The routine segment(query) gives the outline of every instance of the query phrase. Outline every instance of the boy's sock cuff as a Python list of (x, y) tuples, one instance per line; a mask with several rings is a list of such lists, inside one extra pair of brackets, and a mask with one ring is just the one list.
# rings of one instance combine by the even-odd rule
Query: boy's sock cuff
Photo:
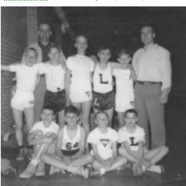
[(34, 165), (35, 166), (37, 166), (39, 162), (37, 159), (32, 159), (30, 163)]

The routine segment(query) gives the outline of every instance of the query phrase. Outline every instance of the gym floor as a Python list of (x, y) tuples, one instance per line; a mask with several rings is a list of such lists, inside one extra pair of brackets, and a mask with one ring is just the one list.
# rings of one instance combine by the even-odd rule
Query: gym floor
[(166, 126), (167, 134), (167, 144), (170, 150), (169, 154), (159, 163), (165, 167), (165, 174), (147, 173), (141, 176), (133, 177), (130, 170), (121, 171), (121, 172), (116, 171), (108, 173), (102, 177), (98, 178), (94, 178), (84, 179), (78, 176), (73, 176), (69, 174), (61, 175), (63, 174), (57, 174), (50, 176), (48, 174), (49, 167), (47, 165), (46, 172), (46, 176), (39, 178), (35, 177), (25, 180), (19, 179), (18, 175), (24, 170), (28, 163), (28, 159), (21, 162), (16, 161), (15, 159), (17, 151), (13, 148), (15, 145), (15, 139), (13, 136), (8, 143), (2, 143), (2, 154), (11, 160), (11, 164), (16, 168), (18, 172), (16, 176), (10, 177), (6, 177), (2, 176), (1, 182), (2, 186), (62, 186), (60, 185), (67, 186), (88, 186), (86, 185), (93, 186), (103, 185), (110, 186), (168, 186), (186, 186), (186, 147), (185, 143), (186, 137), (186, 98), (172, 96), (166, 106), (165, 113)]

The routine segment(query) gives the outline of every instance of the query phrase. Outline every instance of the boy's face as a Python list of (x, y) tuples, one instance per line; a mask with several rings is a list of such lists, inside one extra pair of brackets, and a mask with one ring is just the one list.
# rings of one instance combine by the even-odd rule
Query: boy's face
[(59, 50), (56, 48), (51, 48), (49, 54), (48, 55), (50, 59), (50, 63), (52, 64), (54, 63), (57, 64), (55, 63), (59, 64), (60, 62), (59, 63), (60, 54)]
[(103, 113), (101, 113), (97, 115), (95, 122), (98, 126), (100, 128), (107, 128), (108, 124), (109, 124), (109, 120), (107, 116)]
[(65, 120), (67, 123), (67, 125), (72, 126), (73, 126), (77, 125), (78, 119), (79, 121), (79, 116), (78, 116), (74, 113), (66, 113)]
[(51, 124), (51, 123), (55, 117), (53, 111), (48, 109), (43, 109), (42, 114), (41, 112), (41, 117), (44, 124)]
[(131, 57), (130, 56), (126, 54), (124, 54), (120, 55), (120, 57), (118, 58), (118, 62), (122, 64), (129, 64), (129, 63), (131, 59)]
[(126, 117), (125, 118), (126, 125), (132, 127), (130, 126), (135, 126), (138, 120), (138, 117), (133, 113), (127, 113)]
[(102, 50), (98, 52), (98, 57), (100, 62), (107, 63), (109, 60), (111, 56), (111, 53), (109, 49), (105, 49), (107, 50)]
[(32, 66), (37, 62), (37, 55), (35, 51), (33, 50), (28, 50), (25, 55), (25, 63), (26, 65), (31, 67)]
[(75, 45), (75, 49), (76, 47), (78, 51), (80, 51), (85, 52), (88, 46), (87, 39), (84, 37), (81, 36), (77, 38), (74, 47)]

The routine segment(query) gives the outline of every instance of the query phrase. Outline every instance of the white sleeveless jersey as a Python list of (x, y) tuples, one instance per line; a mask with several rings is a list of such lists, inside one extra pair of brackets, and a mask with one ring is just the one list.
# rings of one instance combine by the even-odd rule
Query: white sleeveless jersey
[(107, 68), (104, 70), (102, 70), (99, 66), (99, 64), (97, 64), (94, 71), (93, 82), (93, 88), (94, 86), (93, 90), (96, 92), (102, 93), (106, 93), (112, 91), (113, 89), (113, 81), (112, 74), (111, 70), (110, 63), (108, 63)]
[(63, 134), (62, 145), (61, 149), (64, 150), (74, 150), (79, 149), (79, 144), (81, 140), (81, 125), (80, 127), (78, 124), (77, 129), (75, 136), (71, 139), (72, 138), (69, 138), (67, 131), (67, 126), (64, 126)]
[(133, 82), (131, 78), (130, 79), (131, 71), (128, 69), (114, 69), (113, 74), (116, 78), (116, 93), (119, 94), (133, 94)]

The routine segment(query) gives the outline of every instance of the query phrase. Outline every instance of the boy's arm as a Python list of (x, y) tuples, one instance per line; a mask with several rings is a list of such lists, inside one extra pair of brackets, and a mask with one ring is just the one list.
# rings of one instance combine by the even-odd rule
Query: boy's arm
[(48, 134), (50, 133), (46, 134), (43, 136), (43, 143), (46, 143), (51, 144), (57, 139), (57, 135), (54, 133), (52, 133)]
[(69, 106), (70, 104), (70, 96), (69, 98), (70, 90), (70, 83), (71, 73), (70, 69), (67, 68), (67, 71), (65, 77), (65, 84), (66, 98), (66, 106)]
[(91, 145), (92, 147), (95, 159), (101, 163), (104, 163), (104, 161), (100, 156), (98, 153), (98, 151), (97, 144), (93, 144), (93, 142)]
[(72, 156), (71, 157), (72, 161), (74, 159), (76, 159), (81, 156), (84, 152), (85, 151), (86, 139), (86, 134), (85, 129), (81, 127), (81, 137), (80, 148), (78, 152)]
[(59, 130), (57, 137), (56, 148), (55, 149), (56, 155), (60, 157), (61, 158), (65, 157), (64, 156), (61, 150), (63, 135), (63, 128)]
[(31, 132), (28, 137), (29, 146), (30, 145), (35, 145), (43, 142), (43, 135), (39, 135), (34, 133), (35, 132)]
[(124, 141), (122, 144), (124, 148), (125, 148), (129, 155), (130, 155), (134, 158), (137, 163), (139, 158), (138, 157), (138, 155), (137, 155), (131, 150), (129, 145), (127, 141)]
[(6, 65), (1, 64), (3, 65), (1, 65), (1, 70), (4, 71), (10, 71), (10, 66)]

